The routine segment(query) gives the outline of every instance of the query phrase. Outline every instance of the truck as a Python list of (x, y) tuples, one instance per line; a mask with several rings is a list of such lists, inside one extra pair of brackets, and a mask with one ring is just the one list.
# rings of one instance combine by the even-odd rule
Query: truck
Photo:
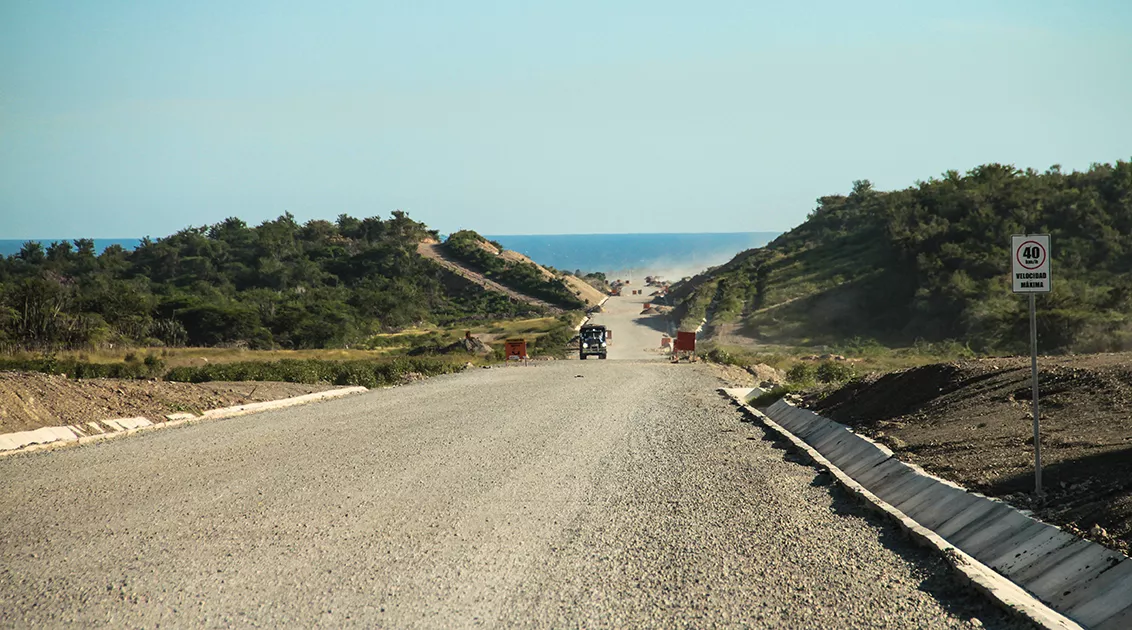
[(603, 360), (607, 358), (608, 342), (608, 338), (612, 332), (602, 325), (596, 325), (588, 324), (581, 327), (579, 334), (580, 339), (579, 348), (579, 359), (584, 360), (589, 356), (597, 356)]

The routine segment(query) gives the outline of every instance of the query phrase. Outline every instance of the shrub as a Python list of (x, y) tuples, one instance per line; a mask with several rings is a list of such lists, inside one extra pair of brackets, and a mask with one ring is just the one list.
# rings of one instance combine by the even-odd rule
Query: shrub
[(12, 370), (64, 375), (77, 379), (90, 378), (111, 378), (128, 379), (153, 378), (159, 375), (164, 364), (147, 365), (141, 362), (97, 363), (74, 360), (61, 360), (52, 355), (39, 359), (8, 359), (0, 360), (0, 370)]
[(853, 366), (845, 362), (829, 361), (824, 361), (816, 367), (815, 374), (816, 378), (823, 383), (840, 383), (850, 380), (856, 376)]
[(705, 359), (712, 362), (727, 365), (741, 365), (741, 361), (728, 351), (720, 348), (713, 348), (704, 355)]
[(565, 356), (566, 346), (574, 336), (574, 331), (571, 326), (564, 324), (559, 324), (543, 335), (537, 338), (532, 345), (530, 352), (532, 355), (539, 355), (559, 357)]
[(805, 362), (799, 362), (792, 366), (786, 373), (787, 379), (791, 384), (805, 385), (812, 384), (817, 378), (817, 366), (811, 363)]
[(397, 384), (409, 372), (430, 376), (455, 372), (462, 369), (468, 358), (455, 359), (444, 357), (423, 356), (391, 359), (340, 361), (287, 359), (271, 362), (243, 362), (174, 368), (165, 375), (165, 380), (196, 383), (220, 380), (249, 381), (274, 381), (295, 382), (312, 384), (321, 382), (344, 386), (360, 385), (367, 387), (374, 387)]

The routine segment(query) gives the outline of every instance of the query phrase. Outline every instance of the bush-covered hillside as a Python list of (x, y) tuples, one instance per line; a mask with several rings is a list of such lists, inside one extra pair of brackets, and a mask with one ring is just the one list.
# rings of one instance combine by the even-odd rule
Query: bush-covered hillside
[(1114, 164), (1098, 164), (1084, 172), (1064, 172), (1056, 166), (1042, 173), (996, 164), (983, 165), (964, 174), (952, 171), (902, 190), (887, 192), (875, 190), (868, 181), (857, 181), (849, 194), (823, 197), (805, 222), (763, 248), (745, 251), (727, 264), (682, 284), (674, 292), (684, 326), (694, 325), (705, 315), (716, 329), (733, 329), (756, 338), (788, 342), (836, 341), (858, 336), (876, 338), (891, 344), (958, 339), (981, 351), (1020, 351), (1028, 347), (1028, 300), (1010, 292), (1009, 237), (1019, 232), (1052, 234), (1053, 293), (1037, 297), (1042, 351), (1096, 351), (1129, 348), (1132, 338), (1132, 162), (1119, 161)]
[(90, 239), (53, 243), (47, 249), (31, 241), (18, 254), (0, 259), (0, 350), (41, 350), (94, 347), (107, 344), (182, 345), (245, 345), (255, 348), (314, 348), (346, 346), (375, 333), (422, 323), (442, 324), (528, 315), (533, 309), (466, 283), (452, 281), (440, 267), (416, 254), (416, 243), (437, 234), (399, 211), (386, 220), (340, 215), (335, 223), (316, 220), (299, 225), (290, 214), (251, 228), (235, 217), (214, 225), (187, 229), (165, 238), (144, 241), (134, 252), (113, 246), (97, 255)]
[(470, 230), (462, 230), (449, 235), (444, 244), (445, 250), (453, 257), (480, 271), (487, 277), (497, 282), (522, 293), (568, 309), (584, 309), (586, 304), (573, 293), (560, 278), (548, 278), (536, 265), (526, 262), (507, 259), (498, 254), (504, 249), (498, 244), (489, 242), (477, 233)]

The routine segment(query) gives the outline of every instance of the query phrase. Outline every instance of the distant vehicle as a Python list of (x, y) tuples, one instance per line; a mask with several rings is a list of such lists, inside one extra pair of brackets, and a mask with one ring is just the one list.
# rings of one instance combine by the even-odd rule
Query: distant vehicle
[(602, 325), (585, 325), (580, 330), (579, 359), (584, 360), (589, 356), (597, 356), (603, 360), (607, 358), (608, 336), (612, 333)]

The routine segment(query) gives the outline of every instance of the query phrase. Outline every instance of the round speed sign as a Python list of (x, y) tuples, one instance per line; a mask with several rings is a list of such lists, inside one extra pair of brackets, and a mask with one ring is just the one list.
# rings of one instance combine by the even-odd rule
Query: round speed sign
[(1040, 267), (1045, 264), (1048, 254), (1044, 245), (1034, 240), (1026, 240), (1017, 248), (1015, 253), (1018, 264), (1024, 268), (1032, 270)]

